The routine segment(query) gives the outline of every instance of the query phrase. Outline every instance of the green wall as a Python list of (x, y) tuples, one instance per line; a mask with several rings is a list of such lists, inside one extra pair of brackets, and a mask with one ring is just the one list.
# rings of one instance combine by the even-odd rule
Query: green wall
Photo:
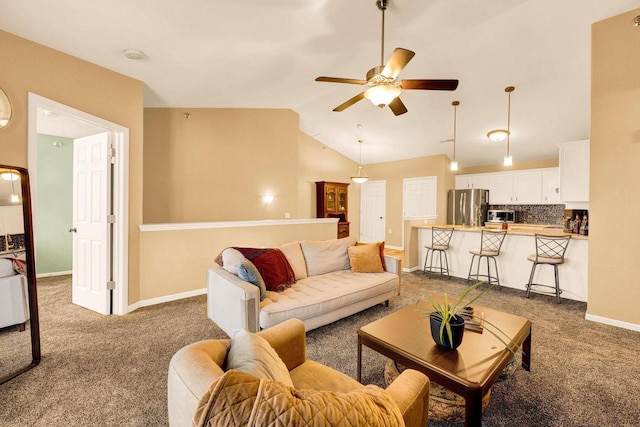
[[(68, 272), (72, 271), (72, 237), (68, 229), (72, 226), (73, 154), (73, 139), (48, 135), (38, 135), (37, 170), (37, 189), (35, 211), (35, 226), (36, 270), (37, 274)], [(54, 140), (62, 143), (61, 147), (54, 146)]]

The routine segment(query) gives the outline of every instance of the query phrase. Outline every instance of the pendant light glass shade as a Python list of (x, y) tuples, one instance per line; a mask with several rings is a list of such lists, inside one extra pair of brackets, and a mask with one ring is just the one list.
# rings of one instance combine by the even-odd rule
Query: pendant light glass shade
[(356, 183), (361, 184), (367, 181), (368, 181), (369, 178), (366, 173), (363, 169), (361, 165), (362, 161), (362, 146), (363, 140), (358, 140), (360, 146), (359, 163), (357, 170), (355, 175), (350, 177), (351, 180)]
[(368, 99), (375, 105), (381, 108), (385, 107), (401, 94), (401, 88), (393, 85), (384, 84), (380, 84), (369, 88), (365, 91), (364, 96)]

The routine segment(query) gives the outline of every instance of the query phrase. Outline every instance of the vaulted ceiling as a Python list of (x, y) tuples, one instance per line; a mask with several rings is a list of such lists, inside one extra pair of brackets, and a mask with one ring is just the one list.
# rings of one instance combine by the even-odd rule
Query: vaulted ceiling
[[(455, 92), (404, 90), (401, 97), (409, 112), (396, 118), (388, 108), (380, 109), (365, 99), (339, 114), (332, 109), (363, 90), (360, 86), (315, 82), (318, 75), (362, 79), (370, 68), (380, 65), (381, 14), (373, 0), (244, 0), (230, 1), (192, 0), (174, 1), (142, 0), (81, 1), (67, 0), (2, 1), (0, 20), (1, 29), (145, 82), (145, 107), (202, 108), (289, 108), (299, 113), (301, 130), (354, 160), (358, 161), (358, 139), (363, 139), (363, 164), (452, 153), (453, 100), (461, 101), (457, 113), (457, 158), (462, 166), (500, 163), (506, 149), (505, 143), (491, 143), (486, 136), (487, 132), (507, 125), (507, 95), (503, 89), (511, 84), (516, 88), (511, 97), (511, 151), (515, 162), (558, 157), (556, 143), (589, 138), (590, 99), (590, 24), (640, 6), (640, 0), (391, 0), (386, 12), (384, 61), (397, 46), (417, 52), (399, 77), (403, 79), (457, 79), (461, 82)], [(125, 58), (124, 49), (140, 49), (146, 56), (138, 61)]]

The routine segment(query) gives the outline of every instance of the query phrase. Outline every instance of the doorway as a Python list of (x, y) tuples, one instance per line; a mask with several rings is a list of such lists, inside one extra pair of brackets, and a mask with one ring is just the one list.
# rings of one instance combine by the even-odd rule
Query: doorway
[(385, 240), (386, 214), (386, 180), (377, 180), (375, 181), (368, 181), (362, 184), (361, 189), (361, 207), (360, 230), (360, 241), (365, 242), (381, 242)]
[[(28, 166), (31, 176), (31, 193), (37, 195), (37, 178), (39, 166), (38, 157), (38, 136), (47, 121), (47, 133), (74, 139), (97, 134), (108, 134), (111, 142), (110, 149), (115, 154), (110, 161), (110, 192), (99, 197), (107, 199), (99, 201), (113, 208), (109, 220), (113, 222), (113, 226), (110, 249), (105, 252), (104, 257), (100, 257), (99, 262), (106, 270), (112, 271), (109, 281), (94, 284), (105, 289), (112, 287), (112, 291), (103, 293), (103, 297), (110, 299), (105, 303), (109, 314), (126, 314), (128, 310), (128, 173), (129, 129), (57, 102), (29, 92), (28, 97)], [(74, 250), (72, 274), (76, 276), (77, 256)], [(38, 215), (37, 197), (33, 197), (33, 214)], [(38, 245), (38, 235), (36, 230), (35, 237), (36, 250)], [(74, 227), (72, 223), (68, 225), (70, 233)]]

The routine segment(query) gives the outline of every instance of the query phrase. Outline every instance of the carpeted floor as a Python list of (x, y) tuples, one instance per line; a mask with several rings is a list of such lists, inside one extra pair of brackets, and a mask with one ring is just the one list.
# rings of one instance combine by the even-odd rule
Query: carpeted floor
[[(43, 358), (39, 366), (0, 387), (0, 426), (167, 426), (166, 399), (166, 374), (170, 357), (181, 347), (197, 340), (226, 337), (206, 316), (206, 296), (201, 296), (140, 309), (125, 316), (101, 316), (71, 304), (70, 276), (38, 280)], [(520, 368), (505, 381), (494, 385), (490, 403), (484, 414), (483, 426), (638, 426), (640, 422), (640, 363), (640, 334), (584, 320), (586, 304), (567, 300), (557, 306), (550, 297), (537, 295), (525, 300), (523, 292), (509, 289), (494, 289), (481, 300), (482, 305), (527, 317), (533, 322), (532, 369), (529, 373)], [(402, 295), (392, 300), (388, 308), (380, 305), (307, 334), (308, 357), (342, 371), (355, 378), (357, 337), (355, 332), (359, 327), (432, 293), (460, 294), (466, 281), (429, 279), (420, 273), (403, 274)], [(363, 351), (363, 382), (383, 385), (384, 358), (366, 347)], [(462, 426), (459, 424), (430, 420), (430, 426)]]

